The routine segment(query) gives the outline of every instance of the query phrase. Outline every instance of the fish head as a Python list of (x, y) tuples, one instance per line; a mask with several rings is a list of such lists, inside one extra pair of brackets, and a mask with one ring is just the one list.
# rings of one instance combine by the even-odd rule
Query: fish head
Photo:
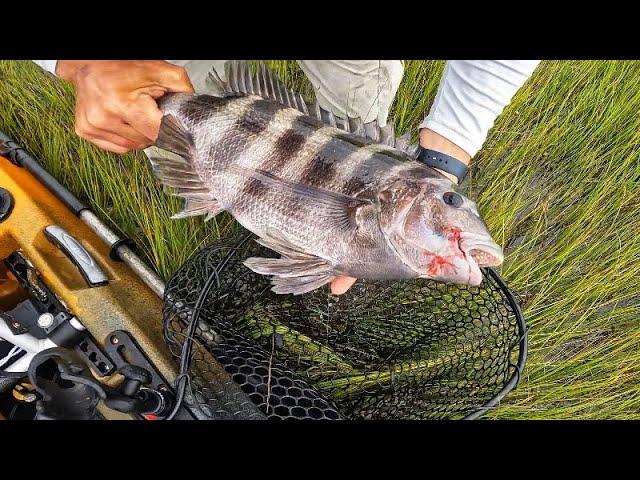
[(479, 285), (483, 279), (480, 267), (497, 266), (503, 262), (503, 250), (492, 238), (473, 201), (456, 191), (452, 182), (445, 178), (428, 178), (416, 179), (398, 178), (379, 193), (381, 227), (390, 245), (406, 265), (416, 272), (418, 277), (460, 284)]

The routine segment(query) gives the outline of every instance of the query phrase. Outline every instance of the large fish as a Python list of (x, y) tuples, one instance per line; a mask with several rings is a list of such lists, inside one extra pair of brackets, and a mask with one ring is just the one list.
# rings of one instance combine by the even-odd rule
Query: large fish
[[(164, 184), (186, 199), (185, 209), (177, 217), (206, 214), (215, 215), (224, 210), (229, 211), (244, 227), (257, 234), (259, 243), (279, 253), (281, 258), (249, 258), (244, 265), (260, 274), (271, 275), (274, 292), (300, 294), (319, 288), (339, 275), (375, 280), (425, 278), (477, 286), (482, 280), (481, 266), (498, 266), (503, 260), (502, 250), (491, 237), (473, 202), (456, 191), (450, 180), (401, 150), (372, 142), (361, 135), (367, 131), (360, 122), (351, 122), (358, 134), (348, 132), (319, 121), (322, 116), (317, 108), (311, 113), (302, 98), (287, 91), (274, 75), (262, 65), (254, 73), (243, 63), (230, 63), (223, 82), (217, 75), (210, 78), (223, 93), (219, 96), (205, 95), (167, 94), (158, 103), (164, 114), (156, 146), (175, 154), (169, 158), (152, 158), (155, 173)], [(328, 119), (335, 126), (335, 116)]]

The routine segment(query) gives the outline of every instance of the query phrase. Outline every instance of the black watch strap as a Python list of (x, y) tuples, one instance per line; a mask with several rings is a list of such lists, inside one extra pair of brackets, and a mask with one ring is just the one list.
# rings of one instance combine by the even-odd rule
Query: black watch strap
[(466, 176), (468, 172), (468, 167), (461, 161), (453, 157), (437, 151), (420, 147), (420, 151), (417, 160), (433, 168), (436, 168), (453, 175), (458, 178), (458, 183), (460, 184)]

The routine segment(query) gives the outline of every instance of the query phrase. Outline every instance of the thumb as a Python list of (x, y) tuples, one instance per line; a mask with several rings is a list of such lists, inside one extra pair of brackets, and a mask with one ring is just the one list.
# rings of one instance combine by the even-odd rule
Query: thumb
[(168, 92), (175, 92), (194, 93), (194, 88), (185, 69), (179, 66), (173, 65), (165, 61), (163, 65), (153, 69), (153, 76), (158, 85)]

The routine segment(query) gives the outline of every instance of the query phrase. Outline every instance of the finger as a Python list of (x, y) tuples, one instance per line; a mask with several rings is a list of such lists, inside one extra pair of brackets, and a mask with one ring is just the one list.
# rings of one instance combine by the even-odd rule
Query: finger
[(85, 137), (88, 141), (100, 148), (114, 153), (121, 154), (127, 153), (130, 150), (126, 148), (99, 138), (87, 138)]
[(118, 133), (123, 137), (129, 140), (135, 144), (135, 149), (146, 148), (152, 143), (150, 139), (136, 130), (130, 125), (122, 120), (119, 120)]
[[(130, 150), (144, 148), (152, 144), (151, 140), (127, 123), (123, 118), (121, 113), (117, 113), (111, 112), (102, 107), (95, 106), (92, 108), (79, 108), (80, 115), (84, 115), (85, 121), (91, 129), (90, 133), (97, 137), (101, 137), (105, 140), (126, 147)], [(126, 140), (124, 143), (122, 139)]]
[(152, 143), (156, 140), (163, 115), (154, 99), (150, 96), (146, 94), (141, 94), (131, 106), (123, 114), (123, 120), (136, 131), (147, 139), (147, 141)]
[(357, 279), (352, 277), (344, 276), (337, 276), (331, 283), (331, 293), (335, 295), (339, 295), (343, 294), (354, 284)]
[(94, 127), (91, 135), (96, 138), (100, 138), (111, 143), (118, 145), (127, 149), (128, 150), (136, 150), (145, 148), (151, 145), (151, 141), (136, 131), (131, 127), (118, 121), (117, 131), (111, 131)]
[[(121, 128), (122, 122), (114, 117), (111, 122), (106, 121), (107, 116), (103, 114), (93, 115), (93, 122), (88, 114), (84, 110), (80, 109), (77, 113), (76, 130), (80, 136), (91, 141), (99, 140), (122, 147), (127, 151), (134, 149), (138, 147), (138, 143), (122, 135), (122, 132), (127, 133), (126, 129)], [(101, 124), (109, 124), (109, 129), (100, 127)], [(149, 142), (146, 139), (144, 141)], [(116, 128), (111, 127), (112, 125)]]
[(161, 67), (152, 69), (155, 81), (169, 92), (181, 92), (192, 93), (194, 92), (194, 88), (185, 69), (181, 67), (165, 62), (165, 65)]

